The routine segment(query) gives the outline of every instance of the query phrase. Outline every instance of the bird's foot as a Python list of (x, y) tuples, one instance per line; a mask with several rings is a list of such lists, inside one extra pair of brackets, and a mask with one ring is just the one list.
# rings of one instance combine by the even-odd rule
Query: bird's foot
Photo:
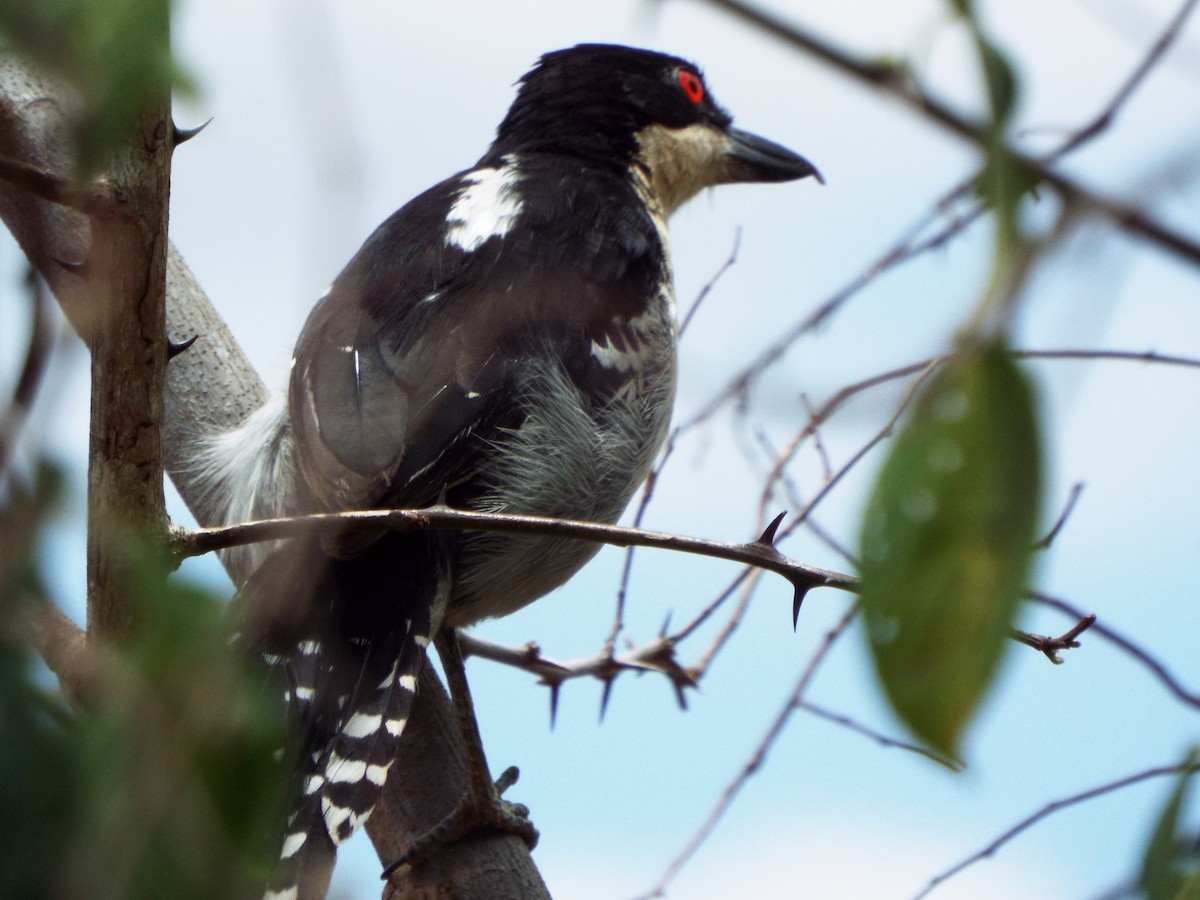
[(531, 850), (537, 845), (539, 834), (529, 817), (529, 809), (522, 804), (511, 803), (503, 799), (502, 794), (518, 780), (519, 770), (515, 767), (508, 767), (494, 783), (488, 783), (483, 791), (469, 789), (450, 813), (435, 826), (412, 842), (406, 851), (383, 870), (382, 877), (386, 878), (399, 867), (405, 865), (417, 865), (429, 859), (435, 852), (461, 840), (469, 835), (481, 832), (497, 832), (516, 835), (522, 838)]

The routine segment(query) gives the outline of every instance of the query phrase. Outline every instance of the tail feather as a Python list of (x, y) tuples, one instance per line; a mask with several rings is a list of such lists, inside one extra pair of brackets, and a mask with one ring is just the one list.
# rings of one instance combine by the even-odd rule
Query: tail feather
[(337, 847), (354, 834), (366, 821), (379, 801), (414, 702), (418, 674), (423, 666), (432, 628), (430, 604), (416, 604), (399, 640), (381, 640), (363, 649), (357, 682), (352, 690), (340, 698), (334, 728), (321, 728), (320, 691), (328, 685), (333, 668), (345, 668), (346, 659), (334, 660), (324, 645), (310, 640), (289, 662), (293, 699), (314, 751), (307, 756), (295, 810), (284, 831), (278, 867), (264, 900), (314, 900), (324, 896)]

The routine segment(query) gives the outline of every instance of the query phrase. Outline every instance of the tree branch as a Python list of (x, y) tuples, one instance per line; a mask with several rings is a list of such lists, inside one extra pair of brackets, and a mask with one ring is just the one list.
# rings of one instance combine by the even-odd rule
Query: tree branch
[(918, 900), (930, 894), (936, 887), (975, 863), (992, 856), (1007, 843), (1044, 819), (1057, 812), (1070, 807), (1156, 777), (1185, 774), (1200, 771), (1200, 764), (1184, 764), (1153, 768), (1049, 803), (1006, 831), (981, 850), (934, 877), (913, 899)]
[(689, 553), (747, 564), (777, 573), (789, 581), (800, 596), (813, 587), (831, 587), (852, 591), (857, 581), (851, 576), (802, 564), (779, 553), (770, 540), (774, 533), (746, 543), (730, 543), (620, 526), (536, 516), (476, 512), (440, 505), (414, 510), (371, 510), (276, 518), (216, 528), (176, 529), (173, 541), (175, 556), (184, 558), (238, 545), (307, 535), (364, 532), (383, 530), (412, 531), (433, 528), (567, 537), (619, 546), (642, 546)]
[[(966, 118), (946, 105), (922, 93), (896, 66), (871, 62), (852, 56), (831, 44), (769, 12), (736, 0), (704, 0), (718, 8), (797, 49), (824, 62), (843, 74), (884, 94), (896, 98), (947, 130), (979, 147), (985, 146), (989, 139), (986, 124)], [(1010, 149), (1015, 162), (1041, 183), (1049, 185), (1067, 201), (1109, 219), (1119, 228), (1195, 265), (1200, 265), (1200, 242), (1156, 221), (1138, 208), (1099, 195), (1033, 157)], [(1188, 0), (1169, 35), (1175, 35), (1192, 9), (1195, 0)], [(1153, 59), (1161, 57), (1161, 50)]]

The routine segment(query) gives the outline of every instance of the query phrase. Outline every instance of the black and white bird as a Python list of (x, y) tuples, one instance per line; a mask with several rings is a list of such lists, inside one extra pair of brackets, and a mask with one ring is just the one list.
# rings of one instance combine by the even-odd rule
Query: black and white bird
[[(819, 175), (809, 162), (783, 147), (737, 129), (711, 95), (697, 66), (673, 56), (619, 46), (583, 45), (546, 54), (524, 78), (491, 146), (478, 162), (408, 202), (373, 233), (312, 311), (296, 346), (288, 393), (212, 443), (204, 457), (208, 480), (223, 497), (229, 522), (282, 514), (447, 504), (473, 510), (615, 522), (646, 475), (667, 433), (676, 381), (676, 323), (666, 219), (702, 188), (732, 182), (777, 182)], [(287, 671), (291, 700), (302, 727), (296, 808), (282, 838), (280, 871), (267, 896), (277, 900), (323, 896), (327, 881), (309, 860), (326, 858), (372, 813), (393, 762), (428, 644), (441, 632), (514, 612), (565, 582), (595, 554), (598, 545), (562, 538), (434, 531), (342, 535), (237, 551), (236, 568), (257, 570), (241, 593), (250, 642)]]

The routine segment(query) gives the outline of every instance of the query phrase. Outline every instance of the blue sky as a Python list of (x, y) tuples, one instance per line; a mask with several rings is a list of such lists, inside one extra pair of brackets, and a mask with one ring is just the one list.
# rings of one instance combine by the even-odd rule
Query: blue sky
[[(973, 151), (903, 110), (697, 2), (577, 4), (542, 2), (421, 4), (209, 1), (179, 3), (175, 42), (201, 93), (178, 106), (180, 125), (214, 122), (175, 156), (171, 235), (268, 382), (282, 386), (292, 343), (312, 303), (374, 226), (410, 197), (479, 157), (512, 96), (512, 84), (543, 51), (583, 41), (613, 41), (662, 49), (696, 60), (738, 125), (789, 146), (816, 162), (829, 182), (723, 188), (697, 198), (671, 222), (678, 298), (685, 307), (741, 238), (739, 259), (709, 296), (684, 340), (678, 418), (698, 410), (747, 359), (864, 269), (976, 163)], [(970, 768), (958, 775), (799, 712), (706, 846), (674, 882), (672, 897), (905, 897), (1048, 801), (1181, 757), (1200, 729), (1144, 670), (1100, 640), (1089, 640), (1060, 667), (1015, 646), (964, 747)], [(629, 898), (652, 886), (758, 743), (823, 634), (845, 609), (846, 595), (814, 591), (792, 634), (788, 586), (765, 578), (740, 630), (682, 713), (662, 678), (620, 678), (603, 724), (597, 722), (600, 686), (580, 681), (565, 686), (552, 732), (546, 694), (529, 676), (476, 660), (469, 669), (492, 767), (522, 766), (514, 797), (529, 805), (543, 838), (534, 856), (557, 898)], [(1075, 481), (1088, 483), (1076, 514), (1037, 570), (1036, 585), (1080, 605), (1150, 648), (1188, 683), (1199, 688), (1200, 515), (1194, 464), (1200, 453), (1200, 371), (1128, 363), (1057, 363), (1033, 365), (1049, 440), (1048, 520)], [(734, 541), (754, 536), (762, 462), (751, 435), (760, 430), (779, 446), (805, 422), (801, 392), (820, 402), (846, 384), (946, 348), (984, 283), (989, 240), (979, 226), (947, 246), (877, 280), (822, 329), (802, 340), (756, 391), (746, 421), (720, 415), (681, 446), (649, 512), (647, 526)], [(1016, 342), (1027, 347), (1102, 347), (1200, 356), (1200, 282), (1197, 271), (1129, 240), (1084, 225), (1037, 272), (1022, 306)], [(1012, 0), (984, 5), (989, 21), (1025, 76), (1019, 122), (1029, 148), (1047, 149), (1100, 109), (1151, 43), (1173, 4), (1127, 0)], [(1106, 135), (1064, 164), (1075, 177), (1111, 196), (1145, 203), (1178, 228), (1200, 235), (1193, 154), (1200, 128), (1200, 27), (1195, 24)], [(1162, 780), (1056, 816), (936, 891), (933, 897), (1094, 896), (1133, 874), (1142, 840), (1170, 784)], [(860, 54), (909, 58), (921, 85), (965, 109), (977, 108), (977, 83), (965, 42), (936, 2), (794, 2), (774, 7)], [(609, 550), (563, 590), (509, 619), (479, 626), (481, 637), (514, 644), (536, 639), (554, 658), (587, 656), (601, 647), (612, 615), (621, 552)], [(724, 563), (641, 552), (633, 578), (627, 636), (651, 639), (667, 613), (684, 622), (736, 573)], [(881, 701), (856, 629), (832, 653), (807, 698), (898, 737), (903, 733)], [(48, 401), (72, 414), (44, 416), (31, 435), (82, 467), (86, 413), (85, 362), (78, 351), (63, 363)], [(861, 396), (822, 432), (836, 466), (881, 426), (900, 395), (896, 387)], [(816, 518), (849, 545), (878, 453), (841, 485)], [(377, 867), (369, 843), (358, 839), (343, 855), (334, 888), (344, 898), (378, 897)], [(61, 593), (82, 608), (82, 539), (66, 529), (54, 543)], [(843, 571), (849, 566), (826, 546), (803, 535), (782, 547), (792, 557)], [(1067, 620), (1029, 609), (1021, 621), (1033, 631), (1063, 632)], [(821, 485), (818, 461), (809, 453), (794, 471), (807, 495)], [(220, 583), (213, 565), (195, 565), (188, 574)], [(689, 663), (704, 649), (704, 637), (681, 650)]]

